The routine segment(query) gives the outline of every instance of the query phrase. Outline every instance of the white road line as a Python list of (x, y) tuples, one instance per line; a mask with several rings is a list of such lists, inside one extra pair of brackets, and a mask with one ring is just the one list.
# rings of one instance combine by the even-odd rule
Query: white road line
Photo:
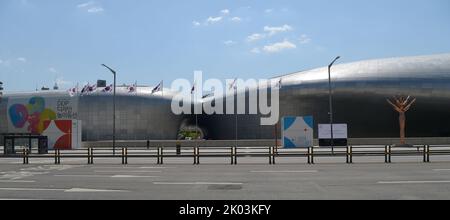
[(148, 171), (138, 170), (140, 171), (132, 170), (122, 170), (124, 171), (116, 170), (117, 171), (108, 170), (102, 171), (96, 170), (93, 172), (98, 173), (160, 173), (163, 171)]
[(61, 189), (54, 189), (34, 188), (0, 188), (0, 191), (50, 191), (72, 193), (76, 193), (95, 192), (128, 192), (130, 191), (123, 190), (119, 190), (99, 189), (85, 189), (81, 188)]
[(0, 188), (0, 191), (64, 191), (68, 189), (52, 189), (36, 188)]
[(230, 183), (222, 182), (224, 183), (218, 182), (155, 182), (152, 184), (157, 185), (243, 185), (243, 183)]
[(54, 177), (79, 177), (94, 178), (109, 178), (112, 176), (108, 175), (54, 175)]
[(440, 181), (379, 181), (378, 184), (435, 184), (446, 183), (450, 183), (450, 180), (442, 180)]
[(91, 169), (173, 169), (177, 167), (124, 167), (126, 166), (120, 167), (109, 167), (93, 166), (95, 167), (91, 167)]
[(296, 170), (288, 171), (278, 171), (272, 170), (274, 171), (249, 171), (252, 173), (318, 173), (318, 171), (316, 170), (302, 170), (294, 171)]
[(75, 188), (71, 188), (73, 189), (66, 190), (63, 192), (70, 193), (87, 193), (104, 192), (128, 192), (130, 191), (124, 190), (117, 190), (101, 189), (91, 189)]
[(114, 176), (108, 175), (53, 175), (56, 177), (77, 177), (94, 178), (156, 178), (160, 176), (142, 176), (124, 175), (112, 175)]
[(31, 180), (0, 180), (0, 183), (34, 183), (37, 181)]
[(115, 176), (111, 176), (111, 178), (157, 178), (161, 176), (141, 176), (125, 175), (113, 175)]
[(433, 169), (433, 171), (437, 172), (441, 172), (450, 171), (450, 169)]

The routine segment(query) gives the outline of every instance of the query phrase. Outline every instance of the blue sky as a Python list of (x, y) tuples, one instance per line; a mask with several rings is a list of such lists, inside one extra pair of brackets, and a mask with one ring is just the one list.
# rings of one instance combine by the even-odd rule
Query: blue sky
[(52, 86), (57, 80), (62, 88), (68, 88), (79, 83), (94, 82), (98, 79), (107, 79), (110, 83), (112, 76), (99, 64), (106, 63), (118, 71), (118, 83), (132, 84), (137, 80), (139, 84), (155, 85), (164, 79), (166, 87), (177, 78), (192, 79), (194, 70), (203, 70), (206, 78), (268, 78), (278, 75), (327, 65), (335, 56), (342, 55), (341, 63), (374, 58), (445, 53), (450, 52), (450, 1), (446, 0), (308, 0), (275, 0), (271, 1), (251, 0), (185, 0), (131, 0), (127, 1), (119, 0), (0, 0), (0, 81), (4, 82), (6, 91), (32, 91), (37, 87)]

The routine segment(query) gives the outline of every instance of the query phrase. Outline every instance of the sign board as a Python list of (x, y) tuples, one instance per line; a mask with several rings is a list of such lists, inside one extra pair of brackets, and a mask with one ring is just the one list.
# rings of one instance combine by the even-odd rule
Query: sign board
[(283, 130), (282, 135), (283, 136), (282, 140), (282, 144), (284, 148), (304, 148), (313, 147), (313, 136), (314, 128), (313, 130), (314, 125), (312, 116), (308, 116), (306, 117), (284, 117), (282, 120), (282, 126)]
[(75, 120), (48, 120), (44, 122), (45, 131), (41, 134), (48, 137), (48, 147), (50, 150), (54, 149), (65, 150), (69, 150), (76, 149), (81, 147), (81, 121)]
[[(333, 145), (336, 146), (345, 146), (347, 145), (348, 133), (348, 125), (346, 124), (333, 124)], [(318, 125), (319, 131), (319, 145), (322, 146), (331, 146), (331, 128), (330, 124), (320, 124)]]
[(7, 109), (8, 119), (8, 133), (24, 133), (41, 134), (45, 129), (44, 122), (48, 120), (70, 120), (78, 118), (78, 97), (61, 97), (57, 95), (48, 95), (44, 97), (39, 96), (31, 97), (24, 95), (18, 95), (9, 98)]

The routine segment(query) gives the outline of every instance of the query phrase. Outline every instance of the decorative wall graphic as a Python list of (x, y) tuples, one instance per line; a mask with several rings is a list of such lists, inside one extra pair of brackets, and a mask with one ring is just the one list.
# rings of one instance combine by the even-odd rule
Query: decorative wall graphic
[(37, 97), (28, 98), (22, 97), (13, 97), (9, 99), (8, 105), (8, 118), (10, 123), (7, 130), (12, 133), (24, 133), (41, 134), (45, 129), (44, 122), (48, 120), (63, 119), (77, 119), (77, 101), (75, 98)]
[(284, 117), (282, 121), (283, 132), (282, 136), (283, 146), (285, 148), (300, 148), (313, 147), (313, 128), (314, 124), (313, 121), (313, 117), (308, 116), (306, 117)]
[(48, 143), (49, 149), (69, 150), (79, 148), (81, 144), (81, 122), (74, 120), (46, 120), (44, 123), (44, 130), (42, 135), (48, 137)]
[(16, 104), (12, 105), (9, 109), (9, 113), (10, 119), (15, 128), (23, 128), (28, 122), (27, 132), (34, 134), (41, 134), (44, 129), (44, 120), (52, 120), (56, 119), (56, 113), (50, 109), (45, 109), (45, 99), (41, 97), (32, 97), (26, 105), (22, 104)]

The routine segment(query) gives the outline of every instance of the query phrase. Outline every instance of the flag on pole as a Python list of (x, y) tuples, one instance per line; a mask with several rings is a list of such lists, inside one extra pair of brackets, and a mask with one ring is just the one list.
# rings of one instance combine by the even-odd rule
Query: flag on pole
[(88, 92), (87, 90), (88, 94), (95, 92), (97, 90), (97, 86), (95, 85), (90, 86), (88, 88)]
[(108, 86), (103, 89), (102, 92), (112, 92), (113, 90), (113, 84), (112, 84)]
[(236, 90), (237, 88), (237, 78), (235, 78), (233, 82), (229, 85), (229, 90), (234, 89)]
[(151, 94), (153, 94), (157, 92), (162, 91), (162, 89), (163, 81), (162, 81), (152, 90)]
[(90, 86), (89, 82), (87, 85), (85, 85), (81, 91), (81, 94), (82, 96), (86, 94), (87, 92), (88, 94), (88, 90)]
[(136, 83), (132, 85), (127, 87), (128, 88), (128, 92), (131, 93), (136, 93), (137, 91), (137, 81)]
[(282, 79), (281, 77), (277, 84), (277, 88), (280, 89), (282, 89), (283, 86)]
[(195, 94), (194, 93), (196, 89), (196, 83), (195, 81), (191, 90), (191, 94)]
[(68, 90), (70, 97), (74, 97), (76, 95), (78, 91), (77, 87), (75, 87), (70, 89), (69, 88), (69, 92)]

